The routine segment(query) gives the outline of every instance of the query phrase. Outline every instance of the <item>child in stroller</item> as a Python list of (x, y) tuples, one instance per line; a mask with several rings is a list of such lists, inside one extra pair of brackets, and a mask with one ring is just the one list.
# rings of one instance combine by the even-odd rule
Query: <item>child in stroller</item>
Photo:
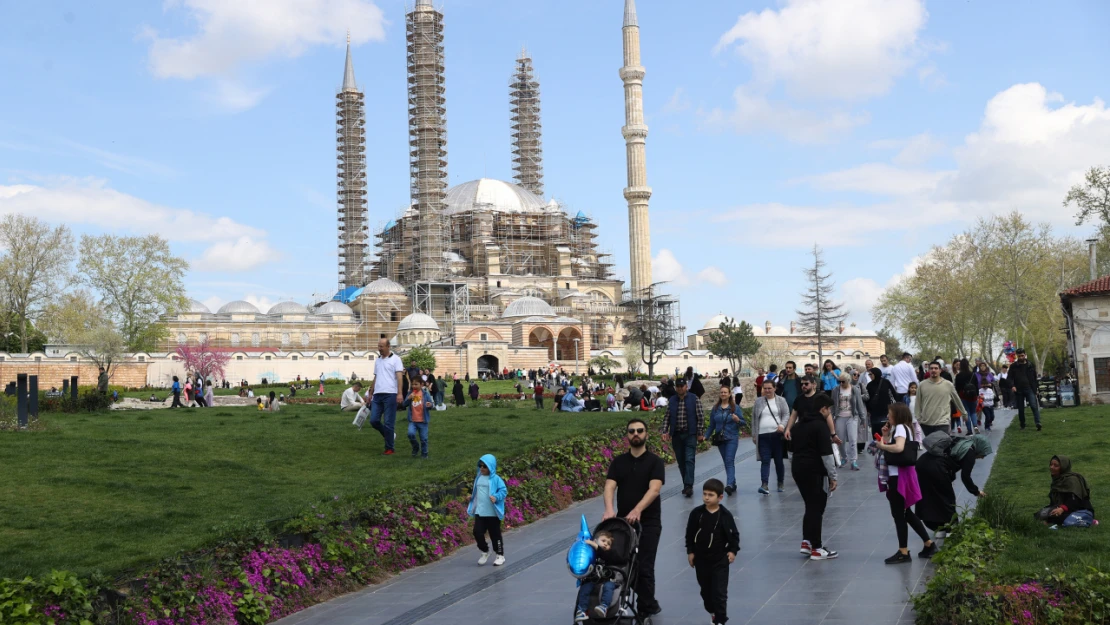
[[(595, 561), (588, 574), (581, 579), (575, 610), (575, 622), (580, 623), (588, 621), (610, 621), (628, 618), (628, 623), (637, 623), (634, 594), (638, 532), (625, 519), (613, 518), (599, 523), (593, 533), (594, 539), (586, 542), (596, 549)], [(591, 609), (590, 605), (595, 599), (597, 604)]]

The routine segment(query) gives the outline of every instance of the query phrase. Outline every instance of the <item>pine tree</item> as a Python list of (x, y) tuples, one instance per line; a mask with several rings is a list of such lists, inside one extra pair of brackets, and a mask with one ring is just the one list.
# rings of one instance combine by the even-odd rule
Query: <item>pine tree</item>
[(832, 294), (835, 287), (831, 272), (825, 273), (825, 263), (822, 258), (821, 249), (815, 244), (813, 248), (813, 263), (811, 267), (804, 270), (808, 289), (801, 295), (801, 309), (796, 311), (799, 318), (797, 325), (800, 330), (816, 337), (818, 357), (818, 370), (820, 370), (824, 361), (823, 348), (825, 335), (835, 333), (837, 325), (849, 317), (843, 303), (833, 301)]

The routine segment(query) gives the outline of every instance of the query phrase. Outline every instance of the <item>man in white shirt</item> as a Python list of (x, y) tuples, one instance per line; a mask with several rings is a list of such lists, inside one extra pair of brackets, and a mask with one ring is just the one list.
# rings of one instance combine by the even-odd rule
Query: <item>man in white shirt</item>
[[(904, 396), (908, 393), (908, 387), (911, 382), (915, 383), (918, 381), (916, 373), (912, 364), (912, 356), (909, 352), (905, 352), (898, 364), (892, 367), (891, 374), (891, 382), (894, 387), (895, 401), (903, 401)], [(880, 360), (885, 360), (885, 356)]]
[(883, 379), (891, 380), (893, 374), (894, 366), (891, 364), (887, 355), (884, 354), (880, 356), (880, 370), (883, 375)]
[(397, 408), (404, 402), (402, 375), (404, 375), (405, 368), (400, 358), (392, 353), (389, 341), (383, 338), (379, 340), (378, 350), (380, 355), (375, 361), (375, 372), (372, 392), (370, 425), (382, 434), (385, 444), (384, 455), (394, 455), (394, 442), (396, 437), (395, 424)]
[(866, 387), (870, 383), (871, 379), (870, 370), (875, 367), (872, 359), (866, 359), (864, 365), (864, 369), (860, 372), (859, 383), (862, 387)]
[(361, 382), (355, 382), (352, 386), (344, 391), (341, 398), (341, 410), (348, 412), (360, 410), (365, 404), (360, 393), (361, 389)]

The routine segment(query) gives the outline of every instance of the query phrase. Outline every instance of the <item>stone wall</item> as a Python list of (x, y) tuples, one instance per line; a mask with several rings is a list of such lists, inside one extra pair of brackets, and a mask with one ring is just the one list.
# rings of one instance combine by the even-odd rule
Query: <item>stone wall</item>
[[(64, 380), (69, 380), (72, 375), (79, 376), (79, 386), (95, 386), (99, 373), (96, 365), (86, 362), (58, 361), (41, 357), (42, 361), (36, 362), (32, 358), (24, 360), (13, 360), (7, 357), (0, 365), (0, 384), (5, 386), (11, 382), (15, 382), (19, 373), (25, 373), (38, 376), (38, 383), (40, 391), (48, 390), (52, 387), (62, 388)], [(129, 362), (114, 365), (110, 373), (111, 377), (110, 383), (114, 386), (141, 387), (146, 386), (149, 362)]]
[(1110, 359), (1110, 297), (1100, 297), (1077, 297), (1072, 300), (1072, 312), (1075, 330), (1075, 360), (1077, 377), (1079, 384), (1080, 400), (1082, 404), (1097, 404), (1110, 403), (1110, 385), (1104, 381), (1101, 393), (1096, 378), (1096, 365), (1102, 365), (1103, 376), (1107, 378), (1107, 361), (1102, 359)]

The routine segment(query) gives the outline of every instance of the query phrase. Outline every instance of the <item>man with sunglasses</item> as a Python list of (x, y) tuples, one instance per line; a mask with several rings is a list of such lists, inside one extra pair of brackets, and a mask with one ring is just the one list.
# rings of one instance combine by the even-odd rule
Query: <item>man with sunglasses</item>
[[(802, 415), (821, 417), (820, 410), (815, 403), (814, 399), (817, 394), (817, 379), (813, 376), (807, 375), (801, 378), (801, 386), (803, 394), (796, 399), (783, 435), (786, 440), (791, 440), (791, 431), (795, 422), (799, 420)], [(834, 444), (840, 445), (844, 442), (836, 435), (836, 427), (831, 415), (825, 417)]]
[(633, 417), (627, 424), (626, 439), (630, 447), (629, 451), (613, 458), (607, 474), (604, 493), (605, 510), (603, 520), (619, 516), (634, 524), (639, 522), (641, 530), (638, 554), (637, 608), (642, 618), (661, 612), (655, 597), (655, 576), (654, 567), (662, 528), (660, 492), (665, 479), (665, 465), (659, 457), (646, 449), (647, 425), (643, 419)]

